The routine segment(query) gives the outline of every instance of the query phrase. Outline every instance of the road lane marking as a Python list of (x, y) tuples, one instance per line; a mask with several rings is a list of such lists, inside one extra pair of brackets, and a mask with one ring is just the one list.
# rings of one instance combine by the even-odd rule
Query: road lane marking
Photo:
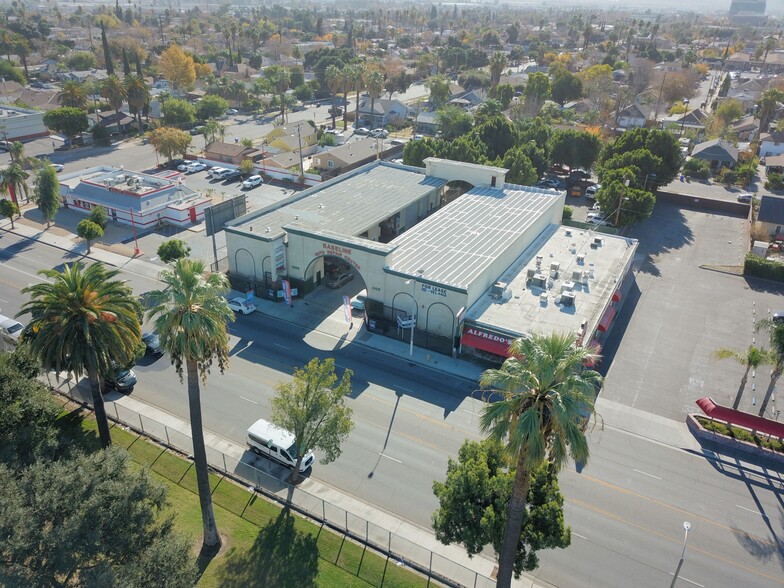
[(6, 267), (30, 277), (34, 278), (40, 281), (52, 282), (52, 281), (40, 275), (34, 274), (29, 273), (14, 267), (5, 263), (0, 263), (0, 266)]
[(0, 302), (7, 304), (10, 303), (7, 300), (1, 299), (0, 298)]
[[(580, 500), (568, 497), (565, 501), (573, 503), (617, 521), (668, 541), (679, 546), (683, 543), (682, 539), (680, 535), (673, 537), (658, 531), (643, 526), (612, 512), (600, 508)], [(746, 566), (695, 546), (690, 545), (689, 550), (723, 562), (753, 574), (772, 580), (776, 582), (780, 582), (780, 577), (775, 577)]]
[(584, 536), (577, 533), (573, 531), (572, 530), (572, 535), (573, 535), (582, 539), (587, 540), (587, 537)]
[[(703, 585), (688, 579), (682, 576), (679, 576), (679, 579), (698, 587), (699, 588), (705, 588), (705, 586)], [(671, 573), (671, 575), (675, 575), (673, 574)]]
[(287, 350), (290, 350), (290, 348), (284, 345), (278, 343), (274, 343), (274, 345)]
[(245, 400), (254, 404), (258, 405), (259, 403), (253, 400), (247, 398), (243, 396), (240, 396), (241, 399)]
[(769, 518), (763, 513), (761, 513), (757, 510), (746, 507), (739, 505), (735, 506), (739, 508), (750, 512), (755, 514), (756, 515), (760, 515), (764, 518)]
[(382, 452), (378, 452), (380, 456), (391, 460), (400, 464), (402, 464), (402, 461), (399, 460), (394, 458), (387, 455)]
[(662, 480), (662, 478), (658, 476), (636, 469), (633, 469), (633, 471), (659, 480)]

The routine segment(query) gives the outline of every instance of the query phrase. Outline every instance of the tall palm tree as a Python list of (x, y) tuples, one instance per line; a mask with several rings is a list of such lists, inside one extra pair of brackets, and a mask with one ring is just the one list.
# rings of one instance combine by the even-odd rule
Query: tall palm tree
[(235, 319), (224, 296), (229, 290), (228, 278), (223, 274), (210, 272), (203, 261), (182, 258), (177, 260), (172, 269), (162, 270), (160, 278), (166, 288), (149, 294), (153, 305), (147, 316), (153, 320), (160, 337), (162, 347), (168, 352), (182, 380), (184, 363), (186, 373), (194, 460), (203, 522), (203, 547), (211, 551), (220, 546), (220, 539), (215, 521), (211, 497), (202, 421), (200, 394), (200, 381), (206, 384), (206, 379), (213, 361), (217, 361), (222, 374), (228, 363), (228, 340), (227, 322)]
[(332, 129), (336, 128), (336, 97), (341, 87), (342, 77), (341, 68), (334, 64), (327, 66), (325, 72), (325, 76), (327, 84), (332, 95)]
[(102, 448), (111, 446), (111, 438), (101, 390), (102, 377), (132, 363), (141, 337), (140, 317), (142, 311), (129, 286), (123, 281), (115, 279), (120, 271), (106, 268), (99, 262), (86, 267), (80, 261), (61, 270), (45, 270), (38, 272), (51, 280), (23, 288), (22, 292), (31, 296), (19, 314), (31, 313), (29, 344), (31, 351), (46, 370), (73, 372), (77, 377), (86, 372), (90, 387)]
[(777, 107), (779, 102), (784, 101), (784, 91), (774, 88), (764, 92), (760, 98), (759, 105), (760, 131), (765, 133), (769, 128), (771, 119)]
[(384, 77), (383, 73), (377, 70), (373, 70), (367, 77), (367, 89), (371, 99), (371, 105), (370, 109), (371, 115), (371, 127), (375, 128), (375, 113), (374, 109), (376, 100), (382, 95), (384, 88)]
[(352, 89), (351, 68), (349, 64), (340, 69), (340, 87), (343, 94), (343, 129), (346, 130), (347, 126), (348, 100), (348, 92)]
[(591, 349), (575, 346), (575, 335), (553, 333), (549, 335), (534, 334), (527, 338), (514, 340), (509, 349), (510, 355), (499, 369), (485, 370), (479, 382), (484, 389), (493, 389), (503, 395), (502, 399), (485, 407), (480, 418), (481, 431), (504, 444), (510, 458), (517, 462), (503, 543), (499, 557), (498, 587), (508, 588), (511, 583), (521, 529), (526, 510), (526, 502), (532, 469), (549, 460), (552, 473), (561, 468), (569, 456), (580, 462), (587, 462), (589, 451), (584, 432), (587, 419), (593, 411), (594, 398), (602, 379), (598, 373), (583, 366), (598, 361), (598, 356)]
[(349, 64), (349, 71), (350, 83), (352, 90), (356, 92), (355, 112), (355, 116), (354, 118), (356, 126), (359, 120), (358, 113), (360, 92), (364, 89), (365, 85), (366, 70), (364, 64), (360, 63)]
[[(106, 98), (113, 110), (118, 114), (121, 107), (127, 96), (127, 91), (124, 83), (120, 78), (115, 75), (110, 75), (101, 83), (100, 93), (102, 97)], [(120, 117), (117, 115), (117, 133), (121, 133)]]
[(225, 125), (224, 125), (215, 119), (210, 119), (205, 122), (203, 131), (205, 138), (205, 146), (217, 140), (223, 141), (225, 137), (226, 129)]
[(62, 86), (62, 90), (58, 97), (58, 102), (60, 106), (67, 107), (81, 108), (84, 109), (87, 107), (88, 99), (87, 92), (83, 83), (75, 81), (67, 81)]
[(491, 56), (489, 65), (490, 69), (490, 79), (491, 87), (495, 87), (499, 84), (501, 75), (507, 64), (506, 55), (498, 50)]
[(774, 359), (768, 351), (752, 346), (748, 347), (745, 353), (741, 353), (731, 349), (724, 348), (716, 349), (712, 355), (717, 359), (732, 359), (736, 361), (745, 368), (733, 405), (734, 410), (738, 408), (748, 379), (748, 375), (751, 369), (757, 369), (760, 365), (772, 363)]
[(25, 153), (24, 144), (19, 141), (14, 141), (11, 145), (9, 149), (9, 154), (12, 162), (17, 164), (22, 165), (25, 158)]
[(774, 322), (768, 319), (757, 321), (756, 330), (758, 331), (765, 328), (770, 329), (770, 340), (769, 361), (773, 368), (771, 371), (771, 378), (758, 414), (760, 417), (764, 417), (773, 392), (784, 368), (784, 323), (780, 322)]
[(12, 201), (18, 205), (18, 193), (21, 192), (27, 200), (29, 192), (29, 188), (26, 182), (30, 175), (17, 163), (12, 163), (4, 170), (0, 171), (0, 193), (9, 194)]
[(138, 123), (139, 132), (143, 133), (142, 118), (142, 111), (147, 104), (149, 104), (150, 98), (150, 93), (149, 89), (144, 81), (143, 77), (136, 75), (130, 75), (125, 78), (125, 83), (127, 99), (130, 107), (136, 115)]

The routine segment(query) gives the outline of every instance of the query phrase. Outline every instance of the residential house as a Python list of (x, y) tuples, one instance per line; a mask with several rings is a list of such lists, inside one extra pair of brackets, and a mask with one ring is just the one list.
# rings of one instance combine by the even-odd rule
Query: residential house
[(563, 105), (562, 110), (566, 111), (570, 111), (578, 115), (583, 115), (588, 113), (591, 109), (591, 104), (586, 100), (569, 101)]
[(316, 126), (310, 121), (302, 121), (294, 123), (290, 123), (276, 127), (266, 135), (265, 142), (269, 151), (273, 153), (278, 153), (289, 152), (307, 148), (316, 144), (318, 140)]
[[(373, 138), (368, 137), (313, 155), (312, 160), (312, 166), (320, 171), (325, 176), (333, 177), (382, 157), (391, 151), (400, 150), (399, 146), (390, 146), (388, 142)], [(380, 148), (381, 154), (377, 153)], [(389, 148), (384, 150), (385, 146)]]
[(767, 194), (763, 194), (761, 198), (757, 218), (757, 222), (761, 224), (768, 234), (772, 236), (779, 235), (782, 231), (782, 226), (784, 226), (784, 197)]
[(213, 161), (231, 164), (236, 166), (240, 165), (243, 160), (249, 159), (255, 162), (263, 157), (263, 153), (252, 147), (246, 147), (238, 143), (231, 144), (218, 141), (211, 143), (204, 148), (204, 158)]
[(737, 164), (739, 156), (739, 150), (728, 142), (722, 139), (715, 139), (713, 140), (704, 142), (695, 146), (692, 152), (692, 158), (701, 159), (707, 161), (712, 169), (718, 169), (722, 167), (728, 167), (732, 168)]
[(649, 118), (653, 116), (653, 111), (646, 106), (641, 104), (633, 103), (618, 112), (617, 121), (617, 127), (624, 129), (642, 128), (646, 126)]
[(80, 83), (102, 81), (108, 77), (106, 70), (92, 69), (94, 70), (82, 71), (72, 71), (62, 72), (56, 75), (61, 81), (75, 81)]
[(136, 123), (134, 117), (122, 111), (108, 110), (110, 111), (97, 112), (98, 122), (99, 126), (105, 128), (110, 132), (118, 132), (118, 124), (119, 126), (119, 132), (124, 134), (130, 131)]
[(416, 122), (416, 128), (419, 133), (430, 135), (435, 135), (438, 129), (437, 113), (432, 111), (428, 112), (421, 112), (417, 115)]
[(776, 155), (765, 158), (764, 163), (765, 167), (766, 175), (772, 173), (784, 173), (784, 155)]
[(699, 137), (704, 133), (708, 119), (708, 115), (700, 107), (691, 111), (666, 117), (661, 121), (664, 128), (667, 128), (674, 132), (679, 132), (689, 130), (696, 131)]
[(729, 90), (726, 97), (721, 100), (733, 99), (739, 101), (743, 106), (745, 112), (750, 113), (755, 110), (764, 90), (760, 84), (753, 79)]
[(451, 96), (449, 104), (460, 106), (466, 109), (473, 109), (486, 100), (486, 92), (482, 89), (470, 89)]
[(750, 142), (755, 140), (758, 134), (759, 128), (759, 120), (752, 116), (747, 116), (731, 124), (730, 127), (737, 137), (739, 141), (746, 142)]
[(759, 156), (766, 158), (772, 156), (784, 154), (784, 132), (778, 131), (774, 131), (770, 132), (764, 133), (760, 136), (760, 147)]
[[(391, 99), (377, 98), (374, 102), (369, 95), (363, 95), (360, 99), (358, 113), (360, 119), (363, 123), (371, 128), (375, 128), (384, 127), (392, 123), (405, 120), (408, 113), (408, 107), (402, 102), (395, 99)], [(371, 114), (371, 104), (373, 108), (373, 112)]]
[(23, 88), (14, 100), (19, 104), (37, 110), (49, 111), (60, 107), (58, 100), (60, 93), (59, 89), (43, 89)]

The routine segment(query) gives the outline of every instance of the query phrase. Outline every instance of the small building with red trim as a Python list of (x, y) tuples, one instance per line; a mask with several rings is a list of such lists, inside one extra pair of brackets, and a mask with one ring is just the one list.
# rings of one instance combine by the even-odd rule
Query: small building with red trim
[(45, 112), (41, 111), (21, 108), (7, 105), (3, 105), (0, 109), (0, 138), (9, 142), (18, 141), (26, 141), (49, 135), (49, 131), (44, 124), (43, 119)]
[(211, 199), (185, 186), (183, 175), (177, 172), (168, 171), (155, 175), (133, 172), (108, 166), (95, 166), (84, 170), (59, 175), (61, 199), (64, 207), (88, 213), (95, 207), (100, 205), (106, 209), (110, 220), (134, 226), (138, 229), (150, 229), (168, 224), (180, 227), (184, 227), (204, 221), (204, 210), (211, 205)]

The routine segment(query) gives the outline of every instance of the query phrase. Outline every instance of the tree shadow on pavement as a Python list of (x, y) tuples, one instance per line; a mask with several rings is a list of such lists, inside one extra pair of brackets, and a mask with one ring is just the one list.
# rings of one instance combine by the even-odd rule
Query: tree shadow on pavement
[(650, 218), (630, 229), (629, 236), (639, 240), (638, 254), (644, 257), (638, 271), (657, 277), (662, 274), (656, 264), (659, 257), (673, 250), (679, 249), (692, 243), (694, 239), (694, 235), (682, 211), (675, 205), (665, 201), (658, 201)]
[(316, 585), (316, 578), (318, 571), (319, 556), (316, 537), (299, 531), (295, 527), (295, 518), (288, 509), (283, 509), (280, 514), (260, 531), (254, 543), (247, 552), (239, 552), (231, 548), (218, 576), (219, 585), (225, 588), (245, 588), (249, 587), (270, 588), (305, 588)]

